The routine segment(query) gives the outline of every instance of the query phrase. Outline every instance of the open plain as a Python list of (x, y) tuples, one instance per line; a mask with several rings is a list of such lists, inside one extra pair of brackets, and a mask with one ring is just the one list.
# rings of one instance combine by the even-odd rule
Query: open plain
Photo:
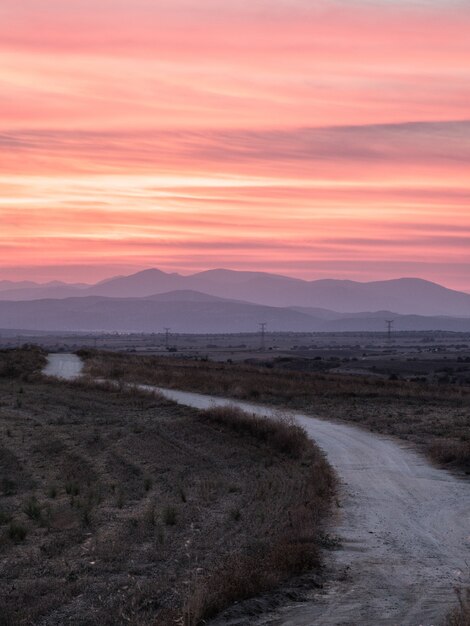
[[(455, 602), (453, 590), (468, 584), (468, 562), (470, 558), (470, 487), (467, 479), (435, 467), (409, 446), (401, 445), (395, 440), (374, 434), (349, 424), (329, 421), (292, 411), (293, 418), (323, 450), (341, 479), (342, 488), (339, 495), (336, 528), (342, 546), (330, 560), (330, 580), (321, 591), (312, 590), (310, 602), (289, 606), (271, 616), (261, 618), (260, 623), (295, 626), (307, 626), (313, 624), (372, 624), (429, 625), (442, 623), (448, 610)], [(142, 385), (145, 390), (157, 390), (178, 403), (202, 409), (221, 406), (233, 405), (251, 414), (276, 416), (276, 409), (255, 403), (146, 385)], [(144, 360), (140, 367), (130, 365), (127, 375), (135, 385), (139, 376), (164, 376), (173, 381), (173, 387), (195, 384), (194, 372), (183, 376), (174, 359), (160, 370), (161, 363)], [(108, 359), (121, 381), (126, 380), (125, 368), (119, 372), (120, 355), (98, 355), (90, 358), (89, 372), (104, 371)], [(203, 380), (220, 382), (215, 372), (199, 368), (199, 386), (203, 387)], [(468, 420), (468, 397), (459, 408)], [(239, 372), (239, 376), (257, 386), (251, 370), (251, 376)], [(409, 389), (404, 401), (410, 402), (411, 393)], [(232, 623), (247, 623), (243, 618)], [(197, 367), (189, 362), (186, 368)], [(124, 357), (124, 364), (129, 362), (129, 357)], [(179, 376), (179, 385), (174, 383)]]
[[(327, 541), (325, 524), (336, 481), (322, 454), (294, 423), (259, 421), (253, 430), (253, 420), (234, 410), (200, 411), (179, 405), (153, 392), (88, 382), (60, 380), (38, 374), (46, 360), (41, 350), (29, 349), (0, 353), (0, 469), (0, 623), (4, 626), (118, 625), (123, 624), (167, 626), (179, 623), (191, 626), (222, 611), (228, 604), (278, 588), (261, 606), (265, 608), (287, 600), (281, 583), (302, 574), (302, 586), (315, 587), (323, 580), (321, 545)], [(46, 372), (70, 379), (80, 371), (79, 358), (71, 354), (51, 358)]]

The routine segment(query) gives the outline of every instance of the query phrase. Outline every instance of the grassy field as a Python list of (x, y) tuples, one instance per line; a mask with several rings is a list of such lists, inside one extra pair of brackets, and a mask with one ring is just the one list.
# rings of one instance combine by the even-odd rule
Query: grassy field
[(43, 365), (43, 355), (34, 351), (0, 353), (0, 625), (7, 626), (28, 624), (55, 625), (180, 624), (190, 626), (217, 613), (235, 601), (272, 589), (291, 576), (320, 570), (320, 544), (325, 543), (323, 523), (334, 492), (334, 476), (320, 452), (294, 423), (254, 420), (231, 408), (201, 412), (179, 406), (154, 395), (85, 383), (70, 384), (44, 380), (34, 372)]
[(136, 356), (115, 353), (84, 351), (81, 355), (87, 360), (87, 371), (90, 375), (237, 398), (274, 405), (362, 425), (373, 431), (396, 436), (416, 444), (438, 464), (470, 472), (470, 388), (447, 385), (430, 385), (425, 383), (388, 380), (356, 376), (274, 370), (268, 367), (171, 358)]

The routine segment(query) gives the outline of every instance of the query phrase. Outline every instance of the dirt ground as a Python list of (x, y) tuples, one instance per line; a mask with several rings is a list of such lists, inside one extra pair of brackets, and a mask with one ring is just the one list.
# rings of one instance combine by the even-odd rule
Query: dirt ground
[[(288, 525), (290, 512), (304, 502), (306, 485), (313, 482), (311, 459), (300, 462), (273, 450), (268, 444), (201, 418), (198, 412), (158, 397), (60, 382), (29, 382), (0, 378), (0, 623), (4, 626), (27, 624), (46, 626), (80, 625), (155, 624), (192, 623), (190, 601), (208, 575), (240, 555), (256, 555)], [(325, 512), (320, 505), (316, 514), (319, 521)]]

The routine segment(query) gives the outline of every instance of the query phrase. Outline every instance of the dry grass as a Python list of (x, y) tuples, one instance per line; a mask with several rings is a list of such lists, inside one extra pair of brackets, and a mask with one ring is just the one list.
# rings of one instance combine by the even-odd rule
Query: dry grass
[(114, 377), (122, 380), (249, 400), (307, 412), (363, 425), (373, 431), (394, 435), (417, 444), (435, 461), (441, 464), (470, 471), (470, 434), (468, 426), (470, 418), (470, 389), (462, 387), (377, 379), (354, 376), (284, 371), (249, 365), (202, 362), (172, 358), (136, 356), (108, 353), (84, 352), (88, 370), (92, 376)]
[(248, 554), (235, 553), (229, 556), (208, 576), (193, 580), (193, 588), (184, 608), (184, 626), (190, 626), (205, 623), (204, 620), (211, 619), (232, 603), (252, 597), (275, 587), (294, 574), (299, 574), (320, 567), (320, 558), (317, 546), (314, 542), (302, 541), (293, 532), (291, 537), (287, 536), (270, 544), (263, 544), (252, 546)]
[[(288, 423), (259, 424), (255, 429), (248, 427), (249, 418), (238, 412), (201, 412), (176, 405), (154, 394), (82, 382), (75, 384), (36, 380), (28, 382), (10, 378), (0, 380), (0, 623), (11, 625), (39, 623), (60, 626), (68, 624), (140, 625), (194, 624), (226, 607), (230, 603), (271, 588), (290, 576), (318, 566), (322, 527), (334, 487), (334, 478), (324, 458), (302, 432)], [(16, 401), (21, 388), (21, 405)]]
[[(320, 565), (319, 538), (326, 504), (331, 498), (335, 489), (335, 480), (324, 457), (315, 448), (303, 429), (289, 419), (269, 419), (245, 413), (237, 408), (229, 407), (220, 407), (201, 412), (200, 419), (250, 437), (280, 454), (299, 461), (308, 469), (311, 477), (304, 482), (302, 497), (295, 506), (285, 507), (281, 514), (278, 502), (265, 500), (270, 485), (262, 482), (257, 491), (257, 500), (266, 504), (259, 511), (264, 520), (270, 519), (272, 534), (270, 540), (252, 541), (244, 552), (232, 551), (208, 575), (195, 578), (184, 612), (186, 626), (193, 626), (214, 616), (231, 603), (251, 597), (275, 587), (291, 576), (316, 568)], [(238, 509), (232, 511), (232, 519), (243, 522), (246, 512)]]
[(453, 610), (446, 619), (445, 626), (470, 626), (470, 590), (465, 591), (457, 590), (458, 603), (459, 603), (458, 607)]
[(296, 459), (300, 459), (310, 447), (311, 443), (303, 428), (292, 419), (280, 417), (274, 418), (249, 414), (235, 407), (219, 407), (200, 412), (201, 418), (226, 426), (238, 433), (247, 434), (259, 441), (266, 444), (281, 453), (286, 454)]
[(25, 345), (23, 348), (16, 350), (14, 349), (0, 350), (0, 378), (5, 378), (23, 380), (27, 380), (35, 374), (39, 373), (46, 364), (46, 353), (38, 347)]

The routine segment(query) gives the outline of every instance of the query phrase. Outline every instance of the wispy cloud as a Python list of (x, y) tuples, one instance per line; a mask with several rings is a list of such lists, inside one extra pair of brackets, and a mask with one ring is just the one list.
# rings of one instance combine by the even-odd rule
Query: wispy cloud
[(24, 161), (23, 173), (36, 162), (40, 171), (47, 171), (48, 159), (53, 172), (63, 163), (66, 170), (96, 173), (120, 170), (136, 172), (158, 167), (160, 172), (175, 170), (186, 166), (230, 173), (240, 166), (246, 173), (251, 172), (256, 176), (259, 164), (269, 164), (274, 170), (282, 165), (297, 169), (301, 163), (333, 163), (338, 167), (356, 165), (383, 166), (451, 167), (467, 166), (470, 159), (470, 120), (419, 122), (311, 128), (306, 127), (282, 130), (253, 130), (233, 129), (197, 131), (159, 131), (151, 128), (144, 131), (121, 132), (45, 130), (41, 131), (14, 131), (0, 135), (0, 148), (4, 156), (4, 168), (18, 171), (15, 156)]
[(110, 272), (156, 264), (168, 269), (201, 269), (214, 264), (284, 271), (311, 277), (332, 274), (361, 278), (411, 272), (468, 289), (468, 266), (470, 127), (470, 7), (464, 2), (445, 0), (260, 0), (254, 3), (243, 0), (47, 0), (2, 0), (0, 10), (0, 277), (14, 266), (31, 268), (34, 260), (56, 272), (62, 261), (67, 267), (61, 275), (85, 278), (91, 264)]

